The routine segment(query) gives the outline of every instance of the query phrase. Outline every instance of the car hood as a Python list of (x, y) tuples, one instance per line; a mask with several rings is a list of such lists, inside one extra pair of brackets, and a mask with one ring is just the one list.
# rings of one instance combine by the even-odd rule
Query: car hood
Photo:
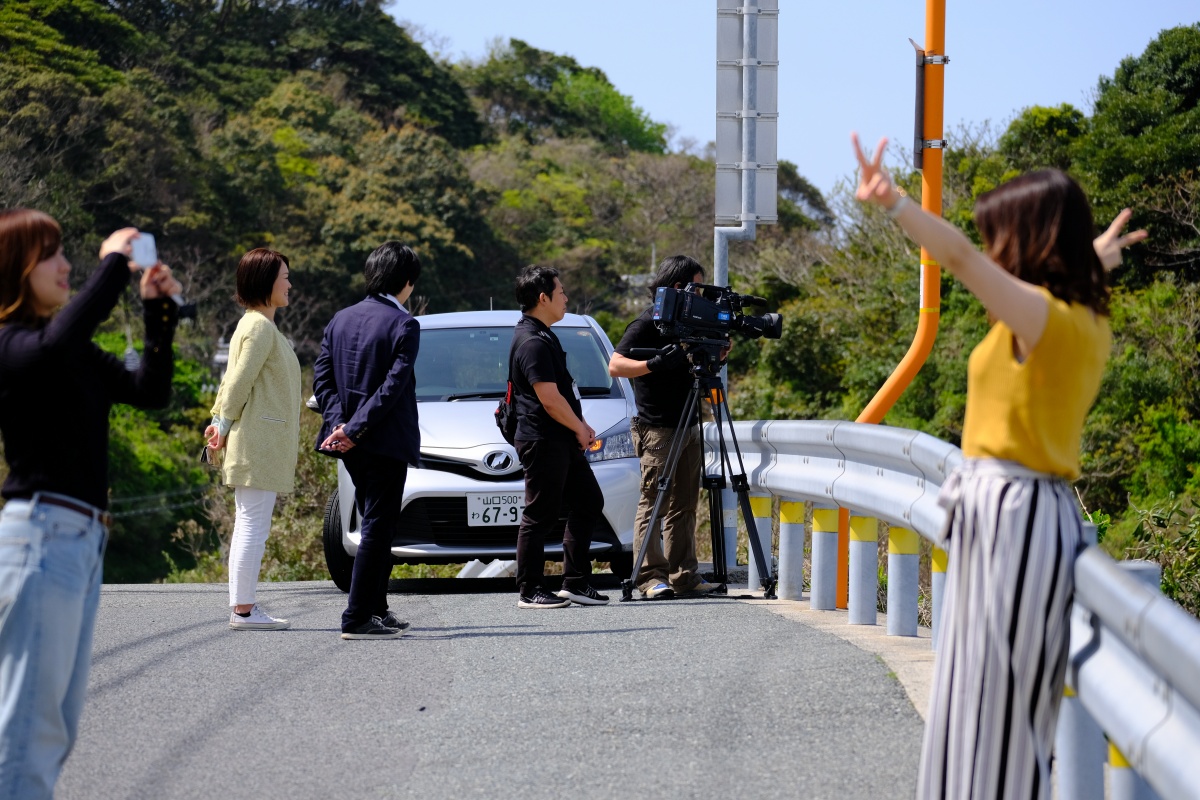
[[(487, 452), (507, 447), (495, 422), (495, 412), (498, 400), (464, 400), (453, 402), (423, 402), (418, 404), (422, 452), (431, 455), (439, 455), (451, 458), (476, 460), (477, 456), (470, 451)], [(628, 417), (625, 399), (616, 398), (585, 399), (581, 402), (585, 418), (599, 435)]]

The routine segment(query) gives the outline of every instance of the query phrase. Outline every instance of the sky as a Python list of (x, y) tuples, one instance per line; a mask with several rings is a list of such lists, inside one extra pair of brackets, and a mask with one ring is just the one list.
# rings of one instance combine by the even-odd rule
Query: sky
[[(453, 60), (483, 58), (492, 40), (518, 38), (537, 48), (571, 56), (584, 66), (600, 67), (618, 90), (627, 95), (654, 120), (675, 126), (677, 139), (692, 139), (701, 147), (715, 136), (715, 0), (446, 0), (436, 3), (395, 0), (388, 9), (398, 21), (414, 23), (440, 54)], [(997, 136), (1022, 107), (1068, 103), (1087, 113), (1100, 76), (1111, 76), (1124, 57), (1140, 55), (1162, 29), (1200, 22), (1200, 2), (1193, 0), (946, 0), (946, 135), (961, 123), (974, 126), (990, 123)], [(854, 169), (848, 134), (853, 129), (871, 146), (883, 135), (910, 149), (914, 114), (914, 54), (908, 39), (924, 44), (926, 4), (920, 0), (847, 0), (819, 3), (779, 0), (779, 157), (797, 164), (800, 173), (826, 194)]]

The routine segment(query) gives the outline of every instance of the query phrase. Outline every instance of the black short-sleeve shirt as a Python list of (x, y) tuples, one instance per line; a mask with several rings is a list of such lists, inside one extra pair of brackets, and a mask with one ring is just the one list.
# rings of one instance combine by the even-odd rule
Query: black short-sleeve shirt
[(538, 399), (532, 384), (546, 382), (553, 383), (578, 417), (582, 419), (581, 401), (576, 393), (575, 383), (567, 368), (566, 355), (557, 337), (550, 328), (531, 316), (523, 315), (514, 330), (514, 349), (511, 356), (514, 397), (518, 415), (516, 439), (522, 441), (557, 440), (576, 441), (574, 432), (553, 419)]
[[(693, 379), (686, 364), (675, 369), (661, 370), (631, 379), (639, 419), (646, 424), (659, 427), (677, 427), (685, 408), (688, 396), (693, 384)], [(631, 351), (636, 348), (662, 349), (677, 341), (662, 335), (653, 323), (651, 307), (629, 324), (615, 350), (624, 357), (632, 358)], [(691, 422), (698, 421), (698, 407), (697, 415)]]

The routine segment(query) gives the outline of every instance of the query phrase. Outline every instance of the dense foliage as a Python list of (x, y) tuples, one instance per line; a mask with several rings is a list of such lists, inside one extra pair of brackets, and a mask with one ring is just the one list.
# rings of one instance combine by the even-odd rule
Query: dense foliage
[[(414, 305), (425, 312), (512, 306), (511, 277), (526, 262), (550, 263), (563, 271), (573, 310), (595, 314), (615, 336), (648, 299), (641, 288), (656, 259), (679, 251), (710, 261), (714, 169), (710, 156), (678, 142), (594, 68), (516, 40), (499, 43), (480, 61), (453, 64), (433, 56), (373, 0), (15, 0), (0, 7), (0, 205), (44, 208), (63, 223), (70, 256), (85, 272), (102, 234), (128, 223), (150, 230), (202, 310), (196, 324), (180, 330), (176, 402), (166, 413), (113, 412), (113, 500), (120, 517), (109, 559), (110, 579), (221, 577), (220, 543), (227, 534), (228, 501), (191, 462), (212, 396), (211, 357), (239, 316), (230, 299), (235, 261), (249, 246), (274, 246), (292, 258), (293, 303), (278, 319), (305, 362), (313, 357), (325, 321), (360, 292), (363, 257), (387, 237), (413, 242), (425, 266)], [(1169, 588), (1196, 609), (1194, 573), (1200, 398), (1200, 24), (1169, 30), (1098, 82), (1091, 114), (1068, 105), (1024, 108), (998, 133), (987, 127), (953, 132), (945, 156), (945, 216), (977, 240), (971, 209), (978, 194), (1025, 170), (1053, 166), (1070, 171), (1089, 191), (1102, 224), (1127, 205), (1154, 237), (1114, 273), (1114, 355), (1085, 433), (1084, 476), (1077, 485), (1084, 510), (1103, 521), (1109, 548), (1147, 554), (1171, 565)], [(855, 418), (905, 352), (918, 319), (918, 251), (885, 216), (854, 202), (846, 185), (824, 198), (793, 164), (779, 167), (779, 225), (760, 228), (757, 242), (731, 249), (737, 288), (770, 298), (787, 319), (783, 340), (737, 342), (731, 361), (735, 413), (742, 418)], [(967, 355), (988, 328), (979, 303), (946, 275), (938, 341), (929, 362), (885, 420), (956, 442), (961, 436)], [(267, 574), (281, 577), (320, 574), (315, 544), (330, 474), (320, 457), (303, 459), (300, 492), (280, 508), (280, 537)], [(123, 304), (100, 338), (104, 347), (124, 353), (127, 326), (137, 341), (136, 316)], [(920, 176), (899, 165), (896, 178), (919, 196)]]

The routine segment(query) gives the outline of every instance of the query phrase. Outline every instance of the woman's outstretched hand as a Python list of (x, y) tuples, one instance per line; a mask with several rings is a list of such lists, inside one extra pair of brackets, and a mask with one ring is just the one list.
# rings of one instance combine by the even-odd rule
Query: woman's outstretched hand
[(1143, 229), (1135, 231), (1122, 235), (1121, 231), (1125, 228), (1132, 216), (1132, 210), (1126, 207), (1117, 216), (1110, 225), (1107, 230), (1094, 240), (1094, 248), (1105, 270), (1110, 271), (1120, 265), (1122, 261), (1122, 249), (1142, 241), (1148, 237), (1147, 231)]
[(852, 131), (851, 136), (853, 148), (860, 167), (859, 182), (855, 197), (860, 201), (873, 203), (890, 210), (900, 199), (901, 195), (895, 188), (888, 173), (882, 167), (882, 158), (888, 142), (886, 137), (880, 139), (873, 156), (869, 159), (863, 152), (857, 133)]

